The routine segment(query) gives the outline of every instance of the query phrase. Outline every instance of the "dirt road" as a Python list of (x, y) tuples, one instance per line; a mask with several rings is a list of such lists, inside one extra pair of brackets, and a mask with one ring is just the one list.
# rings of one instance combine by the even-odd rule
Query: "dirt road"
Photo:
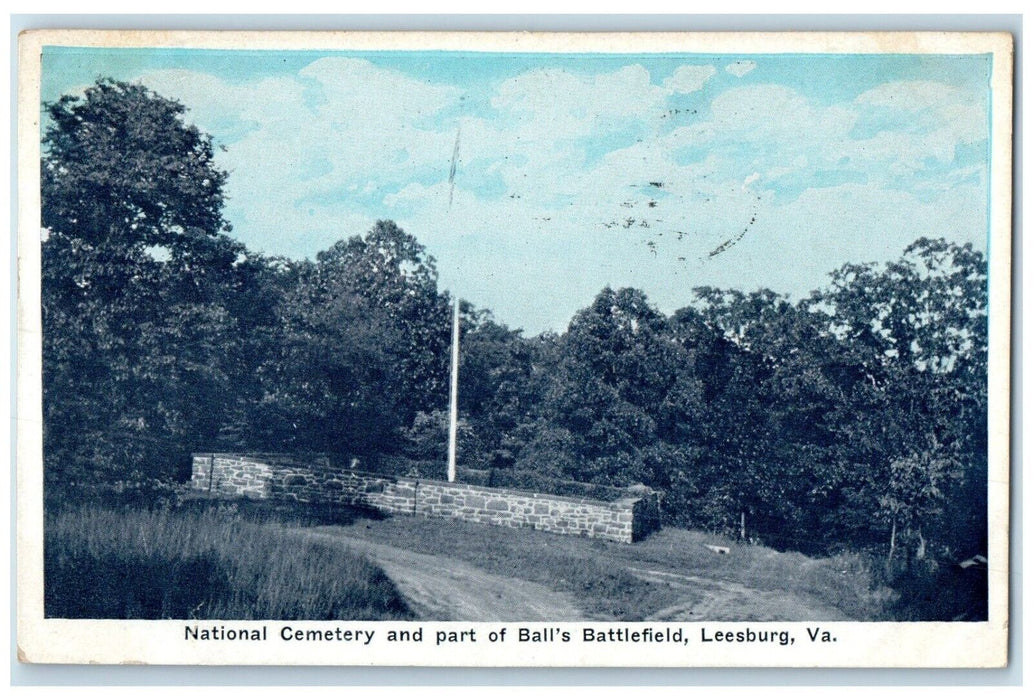
[(762, 591), (732, 582), (660, 571), (629, 567), (629, 571), (640, 580), (666, 585), (684, 592), (684, 599), (655, 613), (648, 618), (653, 621), (722, 621), (739, 620), (762, 621), (831, 621), (848, 619), (840, 610), (781, 591)]
[(311, 533), (312, 537), (329, 538), (345, 544), (376, 562), (394, 582), (417, 616), (425, 620), (458, 620), (475, 622), (498, 621), (579, 621), (587, 618), (569, 595), (551, 590), (539, 584), (515, 578), (498, 576), (451, 557), (422, 554), (384, 544), (371, 542), (341, 534)]
[[(418, 618), (429, 620), (496, 621), (582, 621), (599, 618), (598, 614), (585, 613), (572, 594), (553, 590), (545, 585), (517, 577), (497, 575), (452, 556), (418, 552), (363, 538), (362, 531), (337, 530), (333, 532), (308, 532), (312, 537), (329, 538), (365, 555), (377, 563), (394, 582)], [(653, 563), (644, 566), (635, 560), (632, 549), (623, 549), (624, 562), (610, 562), (642, 582), (661, 587), (666, 591), (662, 607), (646, 617), (653, 621), (783, 621), (842, 620), (847, 618), (841, 611), (829, 605), (786, 590), (761, 590), (718, 578), (693, 576), (659, 568)]]

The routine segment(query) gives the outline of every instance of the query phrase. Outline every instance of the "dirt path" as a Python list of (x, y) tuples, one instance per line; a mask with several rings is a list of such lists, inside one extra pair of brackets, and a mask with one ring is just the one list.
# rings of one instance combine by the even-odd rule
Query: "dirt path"
[(653, 621), (730, 621), (747, 619), (753, 621), (831, 621), (848, 619), (840, 610), (801, 598), (783, 591), (763, 591), (747, 587), (737, 583), (667, 572), (629, 567), (631, 573), (642, 580), (662, 584), (685, 591), (686, 599), (656, 612), (648, 618)]
[(374, 560), (394, 582), (416, 615), (424, 620), (501, 621), (579, 621), (587, 618), (569, 595), (553, 591), (539, 584), (519, 579), (497, 576), (454, 558), (437, 555), (428, 555), (340, 534), (310, 533), (312, 537), (330, 538), (343, 543)]
[[(547, 584), (533, 582), (514, 576), (499, 575), (445, 553), (421, 553), (418, 534), (408, 533), (408, 538), (395, 533), (395, 544), (374, 541), (365, 530), (334, 529), (330, 531), (308, 531), (309, 536), (331, 539), (367, 556), (379, 565), (394, 582), (416, 616), (426, 620), (499, 621), (582, 621), (611, 618), (599, 614), (592, 601), (579, 602), (574, 594), (552, 590)], [(826, 621), (850, 619), (831, 603), (817, 600), (801, 592), (781, 589), (758, 589), (721, 578), (689, 575), (674, 571), (654, 561), (639, 560), (632, 547), (617, 547), (600, 554), (613, 572), (622, 569), (636, 579), (660, 587), (654, 612), (644, 616), (647, 621)], [(584, 546), (579, 542), (563, 540), (555, 544)]]

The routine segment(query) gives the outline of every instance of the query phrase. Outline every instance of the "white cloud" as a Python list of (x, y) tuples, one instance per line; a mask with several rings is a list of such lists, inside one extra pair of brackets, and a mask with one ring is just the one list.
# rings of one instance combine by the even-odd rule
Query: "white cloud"
[(649, 71), (639, 65), (627, 65), (613, 72), (590, 75), (580, 75), (559, 69), (544, 69), (532, 70), (505, 81), (500, 85), (491, 103), (499, 110), (517, 113), (532, 114), (539, 118), (545, 118), (572, 115), (593, 120), (626, 115), (639, 115), (645, 110), (662, 105), (667, 92), (651, 83)]
[(757, 64), (751, 60), (740, 60), (726, 66), (725, 70), (729, 73), (737, 77), (742, 77), (756, 68)]
[(955, 87), (932, 81), (898, 81), (879, 86), (859, 95), (854, 102), (861, 107), (876, 107), (906, 115), (912, 131), (923, 131), (938, 130), (953, 141), (969, 143), (985, 138), (988, 126), (988, 111), (984, 94), (972, 94)]
[[(837, 171), (888, 189), (931, 188), (934, 181), (949, 179), (959, 145), (977, 143), (987, 137), (986, 112), (968, 93), (946, 86), (923, 84), (892, 84), (866, 93), (853, 102), (826, 106), (807, 99), (794, 90), (778, 85), (754, 85), (729, 89), (712, 99), (709, 120), (673, 131), (664, 141), (669, 149), (691, 147), (717, 156), (714, 165), (719, 177), (742, 179), (757, 171), (768, 185), (786, 177), (796, 178), (794, 188), (835, 184), (835, 179), (822, 181)], [(877, 104), (883, 117), (889, 114), (881, 130), (860, 138), (854, 132), (873, 104)], [(904, 101), (902, 94), (915, 96)]]
[[(958, 145), (986, 138), (985, 107), (965, 92), (935, 83), (891, 83), (869, 91), (852, 101), (829, 105), (777, 84), (742, 84), (713, 96), (693, 118), (672, 129), (662, 117), (672, 94), (700, 91), (717, 72), (712, 65), (682, 65), (659, 86), (642, 65), (583, 75), (557, 68), (532, 70), (483, 89), (484, 110), (458, 118), (462, 89), (418, 79), (356, 59), (328, 58), (309, 64), (299, 75), (232, 84), (203, 73), (168, 71), (146, 73), (142, 80), (160, 93), (181, 99), (201, 128), (224, 135), (230, 149), (217, 158), (230, 171), (228, 214), (251, 247), (273, 252), (323, 249), (339, 238), (367, 230), (376, 218), (394, 218), (418, 236), (438, 259), (443, 284), (495, 310), (499, 319), (520, 324), (550, 308), (548, 322), (556, 328), (605, 284), (642, 286), (668, 311), (685, 304), (690, 286), (709, 284), (806, 292), (837, 264), (894, 255), (920, 235), (951, 235), (964, 241), (982, 235), (983, 198), (979, 165), (951, 168)], [(863, 138), (855, 136), (857, 124), (874, 109), (905, 115)], [(448, 167), (461, 118), (462, 134), (454, 188), (448, 184)], [(740, 78), (756, 66), (753, 61), (739, 61), (724, 68)], [(711, 260), (708, 253), (747, 228), (736, 244)], [(844, 184), (826, 173), (854, 172), (864, 184)], [(686, 149), (702, 155), (683, 159)]]
[(665, 87), (675, 93), (691, 93), (701, 90), (706, 82), (717, 73), (716, 68), (710, 65), (687, 65), (680, 67), (668, 78), (664, 82)]
[(946, 102), (955, 100), (960, 91), (943, 83), (931, 81), (897, 81), (880, 85), (861, 94), (854, 100), (859, 104), (863, 104), (905, 110), (918, 110), (942, 105)]
[[(206, 74), (187, 71), (149, 72), (140, 77), (145, 84), (192, 107), (187, 116), (205, 130), (236, 135), (225, 153), (218, 153), (219, 164), (232, 172), (227, 186), (228, 210), (239, 229), (246, 228), (260, 249), (277, 250), (283, 237), (316, 231), (322, 247), (345, 235), (367, 229), (371, 220), (365, 204), (380, 190), (390, 191), (420, 169), (437, 167), (446, 174), (455, 132), (431, 130), (422, 125), (443, 109), (455, 104), (463, 94), (458, 88), (427, 83), (358, 59), (324, 58), (304, 67), (298, 78), (280, 77), (233, 85)], [(361, 220), (360, 228), (346, 228)]]
[(339, 115), (345, 117), (372, 113), (381, 119), (397, 120), (433, 114), (458, 100), (462, 95), (462, 90), (454, 86), (431, 83), (411, 77), (401, 72), (376, 66), (363, 59), (331, 57), (317, 60), (300, 71), (300, 76), (318, 81), (329, 109), (348, 107), (355, 110)]
[(718, 133), (757, 142), (797, 143), (818, 140), (826, 141), (843, 136), (852, 128), (856, 120), (855, 112), (836, 105), (825, 107), (813, 104), (797, 92), (784, 86), (762, 84), (729, 89), (715, 98), (711, 104), (711, 119), (714, 130)]

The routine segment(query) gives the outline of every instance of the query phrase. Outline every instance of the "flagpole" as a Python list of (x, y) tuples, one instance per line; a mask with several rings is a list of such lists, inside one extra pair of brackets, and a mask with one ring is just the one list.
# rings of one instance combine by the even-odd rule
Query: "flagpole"
[[(457, 437), (458, 411), (458, 376), (459, 354), (459, 298), (456, 294), (454, 301), (451, 356), (449, 424), (447, 478), (449, 482), (454, 482), (456, 477)], [(450, 211), (452, 205), (456, 171), (459, 157), (461, 122), (457, 127), (457, 133), (453, 151), (448, 180), (449, 186), (449, 196), (448, 205)]]
[(458, 371), (459, 349), (459, 300), (457, 296), (454, 303), (452, 338), (451, 359), (449, 424), (448, 459), (447, 474), (449, 482), (454, 482), (456, 477), (457, 428), (458, 416)]

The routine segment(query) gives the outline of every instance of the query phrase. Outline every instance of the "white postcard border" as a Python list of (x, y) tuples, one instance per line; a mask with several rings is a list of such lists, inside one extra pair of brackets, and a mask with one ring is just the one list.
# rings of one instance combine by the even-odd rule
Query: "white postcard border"
[[(675, 667), (706, 666), (793, 667), (999, 667), (1007, 664), (1009, 525), (1009, 462), (1012, 136), (1012, 37), (1007, 33), (881, 32), (570, 34), (496, 32), (200, 32), (42, 30), (23, 34), (20, 41), (19, 106), (17, 485), (18, 659), (43, 663), (280, 665), (555, 666)], [(985, 622), (937, 623), (494, 623), (448, 623), (202, 622), (202, 626), (224, 625), (233, 629), (266, 627), (265, 641), (192, 641), (183, 621), (87, 621), (42, 618), (42, 463), (39, 235), (39, 157), (40, 54), (43, 46), (394, 50), (459, 50), (527, 52), (700, 53), (993, 53), (990, 279), (989, 424), (989, 620)], [(585, 628), (636, 631), (682, 630), (686, 643), (638, 641), (580, 642)], [(377, 643), (284, 641), (281, 629), (320, 630), (335, 627), (373, 631)], [(787, 630), (796, 641), (791, 645), (729, 644), (703, 640), (716, 631)], [(550, 627), (572, 635), (569, 643), (518, 642), (516, 638), (521, 627), (534, 630)], [(421, 629), (429, 640), (419, 643), (378, 643), (388, 629)], [(478, 641), (440, 645), (433, 643), (438, 632), (473, 630)], [(808, 642), (809, 629), (832, 630), (836, 642)], [(488, 638), (504, 627), (508, 638), (491, 643)]]

